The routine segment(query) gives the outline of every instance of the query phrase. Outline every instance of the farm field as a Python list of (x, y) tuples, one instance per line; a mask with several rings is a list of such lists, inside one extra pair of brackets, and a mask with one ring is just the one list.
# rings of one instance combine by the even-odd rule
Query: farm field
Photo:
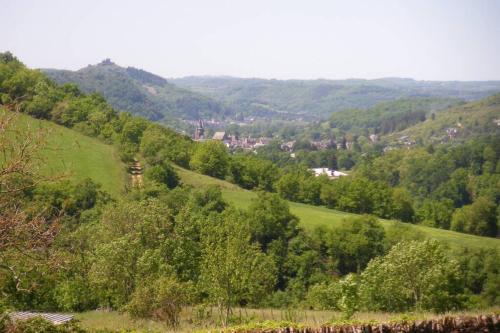
[(103, 189), (115, 197), (118, 197), (123, 190), (127, 181), (127, 175), (124, 164), (120, 160), (118, 154), (113, 146), (105, 144), (98, 140), (84, 135), (72, 130), (47, 121), (35, 119), (29, 116), (20, 113), (15, 120), (17, 129), (24, 131), (30, 131), (41, 130), (45, 132), (44, 136), (46, 141), (44, 148), (40, 153), (40, 170), (42, 174), (63, 176), (63, 177), (76, 182), (86, 178), (90, 178), (96, 182), (101, 184)]
[[(206, 176), (176, 166), (176, 170), (184, 183), (197, 188), (212, 184), (220, 187), (225, 199), (232, 203), (239, 208), (247, 208), (252, 200), (257, 194), (254, 192), (242, 189), (235, 185), (221, 180)], [(293, 202), (289, 202), (290, 208), (292, 213), (299, 217), (302, 225), (307, 230), (318, 226), (333, 227), (338, 226), (344, 219), (357, 216), (356, 214), (347, 213), (318, 206), (314, 206)], [(446, 243), (452, 247), (489, 248), (500, 248), (500, 239), (476, 236), (452, 231), (434, 228), (418, 225), (410, 225), (416, 232), (420, 232), (430, 239), (435, 239)], [(381, 219), (382, 225), (386, 228), (401, 222)]]

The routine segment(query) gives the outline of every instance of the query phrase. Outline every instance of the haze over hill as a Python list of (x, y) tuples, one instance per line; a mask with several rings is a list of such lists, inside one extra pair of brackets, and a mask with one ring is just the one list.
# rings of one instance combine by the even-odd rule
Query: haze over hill
[(175, 124), (183, 120), (210, 119), (234, 119), (243, 120), (247, 118), (281, 119), (290, 120), (298, 119), (307, 121), (326, 118), (330, 113), (352, 108), (369, 108), (381, 102), (402, 98), (438, 97), (468, 100), (476, 100), (500, 91), (500, 81), (457, 82), (453, 81), (418, 81), (400, 78), (387, 78), (372, 80), (357, 79), (337, 80), (282, 80), (248, 79), (229, 77), (189, 77), (167, 80), (157, 75), (132, 67), (120, 67), (108, 59), (96, 65), (90, 65), (77, 71), (44, 69), (47, 75), (59, 83), (76, 83), (84, 92), (99, 92), (116, 108), (136, 115), (140, 115), (152, 120)]
[(42, 70), (50, 77), (59, 83), (75, 83), (86, 93), (99, 92), (117, 109), (128, 112), (134, 115), (139, 115), (155, 121), (173, 121), (178, 118), (180, 119), (219, 118), (223, 117), (230, 112), (224, 105), (212, 99), (179, 87), (170, 83), (162, 77), (153, 74), (133, 67), (121, 67), (107, 59), (97, 65), (90, 65), (77, 71), (46, 69)]
[(305, 117), (324, 117), (333, 112), (351, 108), (366, 108), (371, 107), (380, 102), (409, 97), (438, 97), (455, 98), (467, 100), (476, 100), (500, 91), (500, 81), (484, 81), (470, 82), (448, 81), (416, 81), (412, 79), (396, 78), (386, 78), (371, 80), (360, 79), (330, 80), (321, 79), (315, 80), (280, 80), (246, 79), (230, 77), (200, 77), (194, 76), (169, 80), (174, 84), (222, 101), (245, 114), (268, 114), (284, 112), (301, 115)]

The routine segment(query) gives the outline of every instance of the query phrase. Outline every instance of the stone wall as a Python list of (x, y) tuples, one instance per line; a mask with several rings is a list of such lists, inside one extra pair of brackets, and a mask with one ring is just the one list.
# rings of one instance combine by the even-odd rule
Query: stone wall
[[(495, 332), (500, 332), (500, 314), (484, 315), (474, 317), (449, 317), (411, 322), (392, 323), (382, 324), (348, 325), (336, 326), (324, 326), (316, 328), (287, 328), (263, 330), (256, 330), (246, 331), (246, 333), (418, 333), (477, 333), (482, 332), (486, 333)], [(237, 332), (242, 333), (242, 331)]]

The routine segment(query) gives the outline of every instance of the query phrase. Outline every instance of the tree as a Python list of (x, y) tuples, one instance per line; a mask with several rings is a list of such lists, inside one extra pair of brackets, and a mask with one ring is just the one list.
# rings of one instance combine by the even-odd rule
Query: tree
[(382, 254), (384, 250), (384, 240), (385, 234), (383, 228), (375, 218), (371, 216), (363, 216), (361, 217), (344, 220), (341, 227), (335, 229), (332, 233), (329, 246), (331, 255), (337, 260), (337, 268), (343, 274), (354, 272), (360, 273), (372, 258)]
[(190, 162), (190, 167), (194, 170), (206, 175), (222, 179), (226, 176), (227, 172), (229, 159), (227, 151), (224, 145), (217, 141), (209, 141), (198, 144)]
[(452, 216), (453, 212), (453, 201), (445, 198), (446, 199), (438, 200), (426, 199), (418, 211), (418, 214), (420, 221), (427, 225), (444, 229), (449, 229)]
[(264, 192), (260, 192), (257, 198), (251, 202), (249, 209), (251, 213), (250, 220), (250, 224), (252, 239), (260, 244), (263, 251), (266, 251), (270, 243), (277, 240), (286, 242), (290, 239), (298, 234), (298, 218), (293, 215), (290, 211), (287, 202), (282, 199), (277, 195)]
[(90, 271), (90, 280), (93, 287), (101, 302), (101, 305), (113, 308), (118, 308), (126, 304), (134, 291), (136, 283), (137, 265), (137, 261), (140, 255), (140, 243), (131, 235), (122, 237), (107, 243), (98, 246), (95, 253), (96, 258)]
[(169, 164), (164, 163), (161, 165), (157, 165), (146, 169), (145, 176), (147, 179), (158, 183), (166, 185), (167, 187), (171, 189), (175, 187), (179, 184), (179, 177), (176, 172)]
[(413, 208), (412, 201), (411, 197), (408, 191), (403, 188), (395, 188), (392, 193), (392, 209), (391, 216), (402, 221), (407, 222), (412, 222), (414, 218), (415, 213)]
[(172, 162), (184, 167), (188, 167), (191, 152), (193, 144), (189, 138), (179, 135), (171, 130), (156, 124), (150, 124), (143, 133), (140, 144), (140, 149), (143, 156), (150, 165), (155, 165), (165, 163)]
[(147, 280), (143, 282), (133, 293), (130, 301), (125, 308), (128, 313), (134, 318), (152, 318), (155, 320), (166, 322), (169, 326), (177, 327), (179, 323), (182, 306), (188, 303), (190, 296), (190, 285), (178, 282), (174, 277), (164, 276), (155, 281), (151, 282)]
[(344, 319), (350, 319), (353, 315), (359, 308), (359, 278), (353, 274), (349, 274), (339, 281), (339, 294), (338, 307), (343, 313)]
[[(32, 132), (15, 127), (17, 114), (0, 109), (0, 150), (2, 154), (0, 161), (0, 278), (4, 294), (23, 292), (30, 293), (36, 285), (29, 277), (29, 273), (44, 269), (47, 265), (47, 256), (55, 238), (59, 231), (59, 216), (46, 218), (42, 212), (30, 210), (29, 203), (26, 193), (31, 191), (36, 185), (55, 179), (40, 175), (36, 166), (41, 161), (39, 153), (44, 149), (45, 135), (43, 131)], [(11, 288), (5, 289), (10, 284)]]
[(305, 304), (311, 308), (315, 310), (338, 310), (337, 302), (340, 297), (340, 293), (338, 283), (338, 281), (331, 281), (329, 282), (324, 282), (318, 283), (313, 285), (309, 288), (305, 298)]
[(207, 227), (203, 235), (203, 250), (201, 268), (201, 282), (210, 301), (217, 306), (220, 312), (222, 323), (226, 326), (233, 306), (256, 302), (273, 288), (275, 281), (275, 269), (272, 261), (260, 251), (259, 246), (251, 243), (250, 229), (245, 217), (242, 213), (230, 208), (224, 212), (220, 218)]
[(461, 208), (456, 210), (453, 214), (451, 228), (453, 230), (469, 233), (477, 235), (495, 237), (498, 231), (497, 218), (497, 207), (492, 201), (485, 197), (478, 197), (471, 205), (467, 205)]
[(458, 262), (449, 258), (442, 246), (436, 241), (412, 241), (408, 242), (402, 242), (394, 246), (386, 256), (373, 259), (361, 275), (362, 279), (360, 290), (365, 305), (369, 310), (380, 311), (406, 311), (414, 309), (419, 310), (430, 310), (440, 312), (459, 309), (464, 306), (461, 294), (461, 280)]

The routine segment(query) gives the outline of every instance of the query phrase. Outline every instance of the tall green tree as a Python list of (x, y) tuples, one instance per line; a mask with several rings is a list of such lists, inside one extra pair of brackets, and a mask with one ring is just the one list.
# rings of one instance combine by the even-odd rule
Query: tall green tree
[(275, 282), (275, 270), (273, 262), (265, 254), (261, 252), (258, 245), (251, 242), (251, 235), (249, 225), (244, 214), (233, 209), (228, 209), (211, 225), (207, 226), (203, 234), (203, 248), (201, 268), (201, 283), (211, 302), (218, 307), (223, 325), (227, 325), (232, 307), (249, 303), (255, 303), (271, 290)]
[(449, 258), (442, 246), (436, 241), (412, 241), (408, 242), (402, 242), (394, 246), (386, 256), (373, 259), (362, 273), (361, 293), (365, 305), (369, 310), (386, 311), (430, 310), (440, 312), (459, 309), (464, 306), (461, 294), (463, 285), (461, 281), (460, 266), (458, 262)]
[(478, 235), (495, 237), (498, 231), (497, 216), (497, 207), (492, 201), (485, 197), (480, 197), (470, 205), (468, 205), (456, 210), (453, 214), (451, 226), (452, 230), (474, 234)]
[(221, 143), (217, 141), (207, 141), (198, 145), (195, 150), (190, 162), (190, 167), (194, 170), (206, 175), (222, 179), (226, 176), (228, 168), (229, 158), (226, 147)]

